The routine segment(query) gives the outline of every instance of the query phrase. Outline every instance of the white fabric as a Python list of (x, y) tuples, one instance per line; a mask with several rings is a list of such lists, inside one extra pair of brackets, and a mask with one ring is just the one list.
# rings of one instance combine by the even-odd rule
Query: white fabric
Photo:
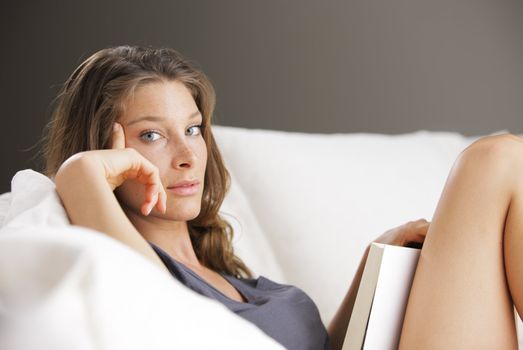
[[(317, 304), (325, 325), (329, 324), (347, 291), (366, 245), (386, 231), (409, 221), (424, 218), (430, 222), (451, 168), (459, 153), (481, 136), (466, 137), (454, 132), (432, 132), (424, 130), (398, 135), (390, 135), (363, 133), (345, 134), (314, 134), (265, 130), (256, 130), (214, 125), (213, 132), (228, 169), (235, 181), (232, 186), (240, 187), (253, 210), (251, 227), (259, 225), (256, 235), (262, 231), (273, 250), (276, 261), (282, 270), (284, 278), (277, 281), (295, 285), (307, 292)], [(491, 134), (505, 133), (509, 131), (501, 130)], [(250, 251), (248, 256), (256, 255), (257, 251)]]
[(4, 219), (7, 214), (8, 211), (11, 203), (11, 192), (5, 192), (7, 193), (0, 194), (0, 227), (3, 226)]
[(283, 272), (275, 258), (273, 251), (269, 244), (265, 235), (249, 202), (234, 175), (231, 173), (231, 186), (223, 203), (220, 210), (220, 215), (230, 223), (234, 230), (233, 243), (236, 255), (240, 256), (245, 263), (252, 271), (256, 278), (260, 275), (269, 276), (273, 280), (285, 280)]
[(51, 180), (31, 170), (24, 170), (13, 176), (11, 196), (2, 196), (1, 201), (10, 203), (0, 235), (0, 349), (20, 350), (31, 349), (49, 350), (64, 349), (243, 349), (247, 348), (266, 349), (284, 349), (254, 325), (231, 312), (222, 304), (193, 292), (166, 274), (146, 259), (126, 246), (102, 233), (82, 227), (69, 225)]
[[(257, 275), (262, 274), (278, 282), (294, 284), (307, 292), (318, 305), (324, 324), (328, 325), (348, 288), (366, 245), (373, 239), (387, 230), (411, 220), (422, 218), (431, 221), (438, 200), (450, 170), (459, 153), (480, 136), (466, 137), (458, 133), (420, 131), (399, 135), (388, 135), (363, 133), (345, 134), (311, 134), (217, 126), (213, 126), (213, 132), (231, 177), (231, 187), (219, 212), (231, 223), (235, 231), (234, 242), (236, 252)], [(26, 213), (21, 223), (26, 219), (40, 223), (42, 227), (53, 225), (58, 226), (64, 222), (49, 213), (61, 211), (54, 193), (41, 197), (53, 209), (46, 213), (45, 204), (33, 213)], [(12, 194), (0, 195), (0, 223), (4, 214), (10, 222), (14, 216), (11, 206)], [(48, 266), (41, 264), (42, 259), (35, 259), (34, 266), (43, 270), (29, 274), (36, 276), (45, 272)], [(12, 181), (15, 189), (18, 181), (31, 184), (31, 178), (21, 178), (24, 174), (20, 171)], [(119, 288), (112, 283), (102, 292), (111, 295), (111, 288)], [(109, 240), (123, 251), (129, 250), (115, 240)], [(5, 266), (4, 253), (0, 249), (0, 265)], [(109, 265), (111, 259), (98, 259)], [(54, 243), (61, 248), (59, 236)], [(171, 311), (172, 322), (178, 321)], [(32, 196), (28, 193), (26, 198), (29, 202)], [(242, 333), (235, 331), (236, 336)]]
[(248, 199), (260, 225), (286, 278), (283, 282), (298, 286), (306, 291), (318, 305), (325, 324), (329, 322), (346, 292), (366, 245), (383, 232), (411, 220), (425, 218), (430, 221), (446, 178), (456, 156), (465, 146), (464, 137), (455, 133), (431, 133), (424, 131), (400, 135), (360, 134), (310, 134), (263, 130), (246, 131), (239, 128), (214, 126), (214, 134), (229, 169)]

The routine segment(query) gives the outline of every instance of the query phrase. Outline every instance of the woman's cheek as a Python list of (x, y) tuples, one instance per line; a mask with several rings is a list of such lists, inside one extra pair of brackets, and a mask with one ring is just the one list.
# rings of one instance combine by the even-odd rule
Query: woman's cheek
[(207, 146), (203, 138), (202, 138), (198, 141), (200, 141), (197, 146), (197, 153), (199, 158), (205, 163), (207, 159)]

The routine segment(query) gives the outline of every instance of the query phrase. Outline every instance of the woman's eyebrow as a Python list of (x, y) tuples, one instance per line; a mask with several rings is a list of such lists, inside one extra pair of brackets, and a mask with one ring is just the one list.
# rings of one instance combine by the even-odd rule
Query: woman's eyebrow
[[(145, 116), (138, 118), (127, 123), (127, 127), (142, 121), (153, 121), (166, 123), (168, 118), (163, 117), (159, 116)], [(197, 111), (193, 113), (188, 117), (188, 120), (191, 120), (195, 119), (201, 115), (202, 114), (198, 111)]]

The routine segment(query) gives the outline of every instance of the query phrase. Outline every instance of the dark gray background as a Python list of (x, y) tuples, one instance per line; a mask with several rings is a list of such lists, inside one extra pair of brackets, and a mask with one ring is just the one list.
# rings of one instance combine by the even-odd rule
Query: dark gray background
[(215, 85), (218, 97), (215, 124), (244, 127), (320, 133), (365, 132), (396, 134), (422, 129), (436, 131), (456, 131), (468, 136), (484, 134), (503, 129), (519, 134), (523, 132), (523, 0), (392, 0), (322, 1), (300, 0), (276, 1), (215, 0), (203, 1), (58, 1), (11, 2), (0, 5), (0, 33), (3, 45), (0, 66), (2, 119), (0, 193), (10, 190), (10, 180), (16, 171), (25, 168), (38, 169), (34, 147), (50, 114), (50, 105), (60, 86), (77, 65), (95, 51), (106, 46), (129, 44), (173, 47), (200, 64)]

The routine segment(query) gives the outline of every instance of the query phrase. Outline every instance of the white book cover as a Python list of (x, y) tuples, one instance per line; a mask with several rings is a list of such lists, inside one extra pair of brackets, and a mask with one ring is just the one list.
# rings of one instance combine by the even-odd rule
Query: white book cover
[(407, 302), (420, 253), (420, 249), (372, 243), (369, 252), (352, 313), (343, 347), (343, 350), (374, 350), (397, 349)]

